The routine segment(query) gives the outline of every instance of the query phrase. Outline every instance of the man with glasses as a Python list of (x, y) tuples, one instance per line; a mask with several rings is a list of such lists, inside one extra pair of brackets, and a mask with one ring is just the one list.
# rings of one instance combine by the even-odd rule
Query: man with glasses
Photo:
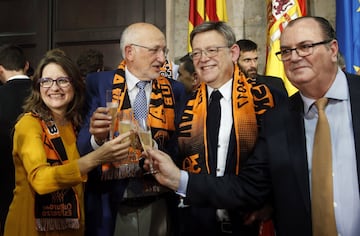
[[(263, 84), (258, 84), (245, 77), (236, 64), (240, 52), (232, 29), (225, 22), (205, 22), (195, 27), (190, 36), (192, 51), (189, 55), (192, 59), (197, 76), (202, 82), (197, 90), (191, 95), (181, 119), (178, 132), (179, 154), (177, 158), (181, 168), (195, 174), (204, 174), (213, 176), (238, 175), (241, 167), (253, 149), (262, 116), (267, 110), (273, 106), (272, 98), (269, 88)], [(244, 218), (248, 212), (231, 209), (224, 209), (212, 207), (200, 207), (187, 203), (185, 199), (180, 205), (179, 211), (180, 235), (250, 235), (259, 236), (259, 222), (255, 220), (252, 224), (245, 225)]]
[[(359, 198), (360, 168), (360, 102), (360, 77), (343, 72), (337, 63), (338, 45), (335, 32), (330, 23), (322, 17), (305, 16), (291, 21), (283, 31), (280, 40), (281, 47), (277, 55), (283, 61), (286, 74), (290, 82), (300, 90), (288, 99), (273, 93), (276, 107), (265, 115), (257, 143), (253, 154), (237, 176), (229, 175), (219, 178), (208, 175), (196, 175), (178, 170), (168, 156), (156, 150), (149, 152), (160, 172), (155, 177), (163, 184), (181, 193), (192, 205), (244, 209), (255, 208), (263, 204), (265, 200), (271, 199), (274, 209), (274, 219), (277, 236), (293, 236), (324, 235), (329, 236), (342, 235), (353, 236), (360, 235), (360, 202)], [(319, 131), (315, 133), (317, 126), (325, 128), (327, 136), (318, 140)], [(324, 153), (318, 154), (320, 142), (327, 140), (327, 147), (320, 150)], [(327, 102), (326, 108), (320, 107), (323, 101)], [(323, 160), (326, 155), (329, 159)]]
[[(110, 125), (112, 121), (106, 106), (106, 90), (112, 90), (112, 100), (118, 104), (117, 111), (133, 112), (136, 119), (141, 115), (148, 120), (156, 146), (160, 149), (170, 153), (175, 145), (171, 144), (175, 128), (175, 115), (179, 113), (175, 108), (175, 103), (181, 102), (173, 99), (179, 97), (185, 97), (185, 90), (181, 83), (160, 76), (160, 70), (165, 62), (168, 51), (164, 34), (154, 25), (147, 23), (136, 23), (129, 26), (123, 31), (120, 41), (121, 54), (124, 59), (115, 71), (107, 71), (89, 74), (86, 79), (88, 108), (85, 119), (85, 123), (79, 133), (78, 142), (79, 151), (83, 155), (103, 144), (109, 136)], [(171, 192), (160, 186), (150, 175), (144, 176), (138, 163), (120, 166), (109, 163), (100, 167), (89, 175), (85, 193), (86, 209), (86, 235), (99, 235), (103, 236), (122, 235), (167, 235), (170, 231), (170, 217), (168, 213), (167, 198)], [(141, 150), (137, 150), (135, 155), (141, 154)]]

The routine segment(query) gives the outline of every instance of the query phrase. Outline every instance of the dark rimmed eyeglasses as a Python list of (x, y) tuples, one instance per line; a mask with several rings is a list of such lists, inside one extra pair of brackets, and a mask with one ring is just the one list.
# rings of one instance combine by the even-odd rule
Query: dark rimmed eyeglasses
[(39, 81), (40, 86), (44, 88), (49, 88), (53, 86), (54, 82), (56, 83), (58, 87), (64, 88), (68, 87), (71, 83), (71, 79), (67, 77), (60, 77), (56, 79), (49, 78), (45, 77), (46, 78), (40, 78)]
[(280, 61), (287, 61), (291, 59), (292, 51), (296, 51), (297, 55), (301, 57), (304, 57), (312, 54), (313, 52), (313, 48), (316, 46), (325, 44), (329, 43), (334, 39), (328, 39), (323, 41), (315, 43), (308, 43), (302, 44), (294, 48), (284, 48), (277, 52), (275, 54)]

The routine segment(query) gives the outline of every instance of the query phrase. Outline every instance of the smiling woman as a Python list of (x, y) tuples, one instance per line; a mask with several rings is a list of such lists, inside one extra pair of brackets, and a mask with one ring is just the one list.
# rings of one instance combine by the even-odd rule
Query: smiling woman
[(13, 154), (15, 169), (15, 177), (16, 183), (13, 200), (10, 207), (5, 226), (5, 235), (84, 235), (84, 216), (83, 183), (87, 178), (87, 173), (98, 165), (106, 162), (119, 161), (127, 156), (130, 141), (125, 141), (131, 132), (125, 133), (106, 143), (96, 150), (80, 158), (76, 145), (76, 133), (81, 123), (81, 111), (84, 100), (84, 82), (76, 65), (61, 50), (53, 50), (48, 52), (40, 62), (35, 72), (32, 84), (32, 91), (24, 106), (24, 112), (19, 119), (15, 127), (14, 136)]

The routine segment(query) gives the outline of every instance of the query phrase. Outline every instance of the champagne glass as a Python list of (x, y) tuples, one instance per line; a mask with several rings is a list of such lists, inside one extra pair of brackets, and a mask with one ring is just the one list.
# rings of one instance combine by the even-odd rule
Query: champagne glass
[[(138, 131), (137, 131), (142, 147), (145, 152), (153, 147), (153, 141), (152, 136), (151, 129), (147, 121), (147, 119), (142, 119), (138, 120)], [(146, 174), (153, 174), (157, 173), (153, 166), (152, 160), (150, 160), (149, 168), (149, 172), (143, 173)]]
[(127, 132), (134, 129), (133, 117), (132, 112), (131, 110), (121, 110), (118, 114), (118, 121), (119, 119), (118, 129), (120, 134)]
[(109, 140), (112, 140), (114, 137), (116, 125), (117, 111), (119, 105), (119, 101), (115, 99), (113, 99), (113, 90), (106, 90), (106, 107), (109, 108), (109, 115), (111, 115), (112, 119), (111, 126), (110, 124)]
[[(129, 110), (121, 110), (118, 114), (118, 128), (119, 134), (120, 134), (133, 130), (134, 132), (136, 128), (135, 126), (133, 114), (131, 109), (127, 109)], [(136, 155), (135, 149), (136, 147), (135, 139), (135, 135), (133, 132), (129, 137), (131, 141), (131, 147), (129, 148), (128, 159), (122, 161), (122, 164), (127, 164), (129, 163), (137, 160)], [(128, 141), (128, 139), (127, 139), (123, 141)]]

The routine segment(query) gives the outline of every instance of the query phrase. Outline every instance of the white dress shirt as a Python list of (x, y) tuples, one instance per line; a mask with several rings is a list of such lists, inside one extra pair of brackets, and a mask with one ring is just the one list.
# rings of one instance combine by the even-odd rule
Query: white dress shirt
[[(231, 97), (232, 93), (232, 79), (218, 89), (222, 96), (220, 100), (221, 112), (221, 116), (219, 132), (218, 140), (217, 157), (217, 163), (216, 176), (223, 176), (225, 171), (227, 156), (230, 138), (231, 130), (233, 124), (232, 109), (232, 101)], [(208, 101), (210, 101), (210, 96), (214, 89), (208, 86)]]
[[(337, 229), (339, 235), (348, 236), (356, 236), (360, 235), (360, 208), (359, 189), (356, 165), (356, 158), (353, 127), (351, 112), (351, 104), (346, 76), (343, 72), (339, 69), (334, 82), (326, 94), (324, 96), (330, 99), (325, 111), (329, 122), (331, 134), (332, 150), (333, 174), (334, 207)], [(304, 115), (308, 162), (310, 186), (311, 191), (311, 177), (312, 157), (313, 143), (317, 120), (317, 112), (316, 108), (313, 104), (315, 100), (307, 98), (302, 95), (304, 105), (305, 117)]]

